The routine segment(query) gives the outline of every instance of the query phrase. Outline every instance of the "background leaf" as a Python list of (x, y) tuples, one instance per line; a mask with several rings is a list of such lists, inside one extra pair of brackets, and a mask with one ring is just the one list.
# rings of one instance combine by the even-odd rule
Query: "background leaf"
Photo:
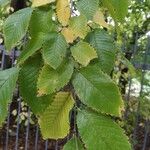
[(109, 114), (117, 116), (120, 116), (121, 111), (123, 104), (121, 96), (117, 86), (110, 78), (109, 76), (105, 74), (100, 70), (99, 66), (95, 65), (90, 65), (85, 68), (81, 69), (75, 76), (73, 80), (73, 85), (75, 89), (76, 94), (78, 95), (82, 102), (95, 109), (103, 113)]
[(118, 21), (122, 22), (124, 19), (128, 11), (129, 0), (103, 0), (102, 2), (105, 7), (109, 9), (108, 10), (111, 14), (113, 18), (117, 21)]
[(7, 18), (4, 24), (4, 33), (5, 45), (7, 50), (11, 50), (11, 48), (13, 48), (17, 43), (18, 42), (23, 38), (26, 33), (26, 31), (27, 31), (30, 19), (31, 18), (32, 10), (31, 8), (25, 8), (23, 9), (22, 9), (14, 13)]
[(132, 78), (135, 77), (136, 77), (136, 70), (132, 63), (123, 55), (122, 54), (121, 60), (120, 60), (122, 64), (123, 64), (127, 67)]
[(72, 47), (71, 50), (72, 55), (76, 61), (83, 65), (83, 66), (87, 66), (90, 62), (91, 60), (98, 57), (96, 52), (94, 48), (89, 45), (88, 43), (84, 42), (79, 42), (79, 43)]
[(72, 108), (73, 108), (74, 102), (74, 101), (70, 93), (66, 92), (59, 92), (55, 97), (54, 101), (52, 103), (44, 112), (40, 117), (39, 122), (42, 134), (44, 139), (49, 139), (47, 138), (54, 139), (64, 138), (69, 132), (70, 127), (69, 122), (69, 113)]
[(87, 34), (88, 30), (87, 21), (86, 17), (82, 15), (74, 17), (72, 17), (69, 22), (69, 27), (70, 29), (73, 33), (75, 37), (77, 37), (84, 38)]
[(10, 0), (0, 0), (0, 6), (1, 8), (7, 6), (5, 5), (9, 4)]
[(0, 71), (0, 128), (7, 115), (8, 111), (8, 105), (11, 101), (13, 94), (14, 89), (15, 91), (16, 82), (18, 78), (19, 69), (17, 68), (10, 68), (12, 69), (3, 70), (5, 71)]
[(79, 131), (83, 141), (88, 149), (91, 150), (97, 149), (104, 150), (131, 150), (131, 147), (127, 138), (124, 134), (122, 129), (112, 120), (108, 117), (100, 115), (99, 116), (95, 114), (87, 112), (88, 111), (82, 111), (78, 113), (77, 119), (77, 123)]

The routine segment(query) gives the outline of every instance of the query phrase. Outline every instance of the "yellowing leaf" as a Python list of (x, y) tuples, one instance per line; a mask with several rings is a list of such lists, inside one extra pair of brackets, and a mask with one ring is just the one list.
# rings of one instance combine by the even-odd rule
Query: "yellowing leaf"
[(47, 94), (51, 94), (57, 91), (58, 91), (68, 83), (71, 78), (71, 77), (73, 73), (73, 64), (69, 61), (65, 61), (61, 66), (56, 69), (56, 70), (52, 68), (48, 65), (44, 65), (44, 66), (41, 71), (38, 79), (37, 86), (39, 90), (38, 91), (39, 96)]
[(73, 17), (70, 19), (69, 26), (72, 31), (76, 37), (79, 37), (84, 39), (87, 34), (87, 33), (89, 29), (87, 25), (87, 20), (85, 16), (81, 15), (79, 16)]
[(69, 19), (71, 15), (71, 9), (70, 11), (69, 1), (67, 0), (57, 0), (56, 9), (57, 16), (60, 23), (64, 26), (66, 26), (68, 23)]
[(84, 42), (79, 42), (78, 44), (71, 48), (72, 55), (74, 58), (76, 60), (81, 64), (84, 66), (87, 66), (91, 60), (98, 57), (96, 52), (94, 48), (89, 45), (88, 43)]
[(103, 13), (99, 10), (95, 13), (95, 14), (93, 18), (93, 21), (101, 26), (106, 27), (104, 28), (109, 28), (108, 24), (106, 23), (104, 17)]
[(73, 43), (73, 42), (76, 38), (75, 34), (74, 34), (70, 28), (63, 28), (61, 32), (64, 36), (67, 42), (69, 43)]
[(48, 4), (56, 1), (54, 0), (33, 0), (32, 7), (37, 7)]
[(47, 138), (53, 139), (64, 138), (69, 132), (70, 127), (69, 120), (69, 113), (72, 108), (73, 108), (74, 102), (74, 101), (71, 94), (68, 92), (58, 92), (53, 102), (52, 103), (39, 118), (39, 122), (41, 129), (42, 134), (44, 139), (49, 139)]

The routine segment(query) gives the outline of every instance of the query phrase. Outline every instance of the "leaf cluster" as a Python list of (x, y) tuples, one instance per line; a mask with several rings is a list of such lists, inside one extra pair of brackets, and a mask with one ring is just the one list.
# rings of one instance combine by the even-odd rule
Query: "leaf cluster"
[[(20, 56), (17, 61), (17, 67), (0, 72), (0, 122), (4, 121), (7, 113), (7, 107), (10, 100), (18, 76), (18, 81), (20, 93), (23, 99), (28, 105), (37, 117), (41, 130), (44, 139), (56, 139), (63, 138), (69, 134), (70, 126), (70, 112), (73, 108), (77, 108), (78, 115), (76, 119), (77, 127), (75, 130), (79, 132), (81, 136), (86, 148), (91, 150), (99, 148), (103, 150), (113, 149), (124, 150), (131, 149), (129, 142), (123, 131), (114, 121), (111, 116), (120, 117), (123, 109), (123, 103), (119, 89), (110, 76), (113, 69), (116, 57), (116, 47), (113, 38), (105, 29), (108, 25), (105, 21), (103, 11), (101, 11), (101, 7), (108, 9), (110, 13), (116, 22), (122, 22), (126, 14), (128, 5), (128, 1), (124, 0), (119, 1), (115, 0), (104, 0), (101, 6), (98, 0), (80, 0), (71, 2), (67, 0), (33, 0), (32, 7), (25, 8), (14, 13), (7, 18), (4, 25), (4, 36), (6, 49), (9, 51), (19, 43), (26, 36), (28, 40)], [(73, 139), (66, 145), (64, 149), (70, 149), (70, 144), (76, 146), (71, 149), (76, 149), (78, 144), (79, 149), (84, 149), (78, 134), (74, 133)], [(77, 145), (75, 145), (74, 141), (77, 141)], [(92, 25), (95, 24), (96, 28)]]

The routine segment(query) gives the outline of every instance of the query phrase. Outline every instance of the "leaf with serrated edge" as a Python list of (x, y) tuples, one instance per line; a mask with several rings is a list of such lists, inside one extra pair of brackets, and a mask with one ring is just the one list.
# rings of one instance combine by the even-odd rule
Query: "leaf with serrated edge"
[(20, 64), (24, 63), (25, 59), (26, 60), (31, 56), (38, 50), (42, 47), (43, 41), (41, 38), (41, 36), (36, 36), (38, 37), (33, 38), (30, 40), (29, 41), (26, 46), (24, 50), (22, 52), (18, 59), (18, 64)]
[(73, 43), (73, 41), (77, 38), (71, 29), (69, 27), (67, 28), (63, 28), (61, 32), (64, 36), (67, 42), (69, 43)]
[(4, 29), (4, 37), (5, 41), (6, 49), (9, 50), (15, 46), (16, 46), (17, 42), (19, 42), (23, 37), (25, 35), (28, 28), (29, 23), (32, 13), (33, 10), (30, 8), (26, 8), (22, 9), (14, 13), (7, 18), (4, 24), (3, 31)]
[(48, 95), (39, 97), (37, 97), (37, 82), (40, 70), (42, 69), (43, 63), (42, 59), (40, 54), (36, 54), (28, 59), (23, 65), (20, 71), (19, 78), (19, 85), (20, 93), (23, 99), (29, 106), (36, 116), (37, 115), (41, 114), (51, 103), (52, 101), (52, 95)]
[(129, 3), (130, 0), (103, 0), (102, 2), (105, 7), (109, 9), (108, 10), (111, 14), (113, 18), (117, 21), (118, 21), (122, 22), (124, 19), (128, 11), (128, 7)]
[(74, 102), (74, 101), (71, 94), (68, 92), (59, 92), (55, 97), (55, 98), (52, 103), (44, 112), (40, 117), (39, 120), (39, 124), (41, 129), (41, 133), (42, 133), (44, 139), (48, 139), (48, 138), (52, 139), (56, 139), (63, 138), (68, 134), (70, 129), (69, 118), (69, 113), (72, 108), (73, 108)]
[(79, 0), (81, 1), (77, 2), (77, 7), (79, 11), (81, 14), (86, 16), (88, 20), (92, 20), (93, 17), (98, 8), (99, 2), (99, 0)]
[(110, 75), (110, 74), (114, 67), (115, 61), (115, 57), (116, 53), (115, 46), (113, 39), (107, 32), (101, 29), (98, 29), (94, 30), (95, 31), (89, 33), (86, 38), (86, 42), (87, 42), (93, 47), (94, 47), (98, 55), (99, 61), (99, 66), (102, 70), (103, 71), (108, 74)]
[(56, 12), (59, 22), (64, 26), (66, 26), (68, 23), (69, 19), (71, 15), (70, 4), (70, 0), (57, 0), (56, 8)]
[(85, 68), (83, 68), (78, 72), (77, 72), (73, 80), (73, 85), (75, 89), (76, 94), (78, 95), (82, 102), (88, 105), (88, 106), (98, 110), (100, 112), (113, 115), (115, 116), (119, 116), (121, 115), (121, 111), (123, 107), (123, 102), (121, 96), (121, 95), (117, 86), (110, 78), (109, 76), (103, 73), (100, 69), (98, 65), (89, 65)]
[(18, 78), (19, 69), (17, 68), (10, 68), (12, 69), (3, 70), (5, 71), (0, 71), (0, 128), (7, 115), (8, 111), (8, 105), (11, 101), (13, 94), (14, 89), (15, 91), (16, 82)]
[(24, 63), (27, 59), (40, 49), (42, 48), (42, 44), (46, 41), (45, 40), (49, 39), (55, 35), (57, 33), (50, 32), (52, 33), (43, 34), (45, 33), (40, 33), (36, 35), (36, 37), (31, 38), (28, 42), (26, 46), (23, 50), (21, 54), (18, 59), (18, 63), (19, 65)]
[(83, 66), (87, 66), (90, 62), (91, 60), (98, 57), (96, 52), (93, 47), (91, 47), (88, 43), (84, 42), (79, 42), (79, 43), (72, 47), (71, 50), (72, 55), (76, 61), (83, 65)]
[(49, 7), (47, 8), (38, 8), (34, 9), (33, 13), (32, 14), (29, 26), (29, 32), (32, 38), (35, 38), (37, 35), (38, 33), (38, 35), (42, 33), (48, 34), (49, 33), (53, 32), (57, 30), (56, 27), (56, 26), (53, 20), (52, 19), (53, 14), (54, 14), (53, 10), (49, 9)]
[(79, 138), (74, 135), (73, 136), (65, 145), (64, 144), (63, 150), (84, 150), (83, 144), (80, 140)]
[(98, 149), (103, 150), (131, 150), (131, 145), (130, 145), (127, 137), (124, 133), (124, 131), (120, 128), (118, 124), (113, 121), (113, 120), (106, 116), (100, 115), (100, 114), (98, 115), (84, 110), (79, 112), (78, 111), (77, 119), (77, 123), (79, 132), (82, 139), (85, 144), (87, 149), (92, 150)]
[(87, 25), (87, 20), (85, 16), (81, 15), (80, 16), (72, 17), (69, 22), (69, 27), (73, 33), (76, 37), (80, 37), (80, 38), (84, 39), (87, 34), (89, 30), (88, 26)]
[(33, 0), (32, 5), (32, 7), (37, 7), (51, 3), (57, 1), (55, 0)]
[(39, 76), (37, 84), (38, 90), (38, 95), (42, 95), (49, 94), (53, 93), (59, 90), (67, 84), (70, 80), (73, 73), (73, 64), (71, 62), (67, 61), (65, 61), (59, 68), (55, 70), (48, 65), (45, 65), (42, 69)]
[(63, 61), (65, 56), (66, 56), (66, 53), (68, 45), (63, 35), (62, 34), (58, 34), (54, 36), (43, 44), (43, 48), (42, 52), (43, 58), (46, 64), (50, 65), (53, 69), (57, 69)]
[(106, 22), (103, 14), (100, 10), (97, 10), (93, 18), (93, 21), (101, 26), (106, 27), (104, 28), (109, 28), (109, 26)]

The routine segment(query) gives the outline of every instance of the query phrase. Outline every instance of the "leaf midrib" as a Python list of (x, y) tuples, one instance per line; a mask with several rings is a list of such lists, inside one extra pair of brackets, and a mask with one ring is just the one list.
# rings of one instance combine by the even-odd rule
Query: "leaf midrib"
[[(69, 92), (68, 95), (65, 101), (63, 102), (63, 105), (61, 105), (61, 107), (59, 107), (59, 110), (53, 119), (53, 120), (50, 121), (55, 123), (53, 123), (53, 127), (55, 124), (57, 122), (55, 120), (58, 120), (59, 117), (58, 116), (60, 116), (61, 112), (63, 112), (63, 109), (62, 108), (64, 108), (65, 105), (66, 105), (66, 102), (68, 102), (68, 100), (70, 96)], [(53, 105), (51, 105), (51, 108)], [(60, 109), (61, 108), (61, 109)]]
[(108, 97), (103, 94), (103, 92), (98, 88), (96, 87), (98, 86), (94, 86), (92, 82), (93, 81), (88, 80), (88, 78), (87, 78), (80, 72), (79, 74), (83, 75), (81, 76), (84, 77), (92, 86), (92, 87), (98, 91), (100, 91), (103, 97), (106, 98), (107, 97), (108, 100)]
[(0, 89), (3, 88), (3, 87), (8, 80), (9, 80), (10, 76), (8, 76), (5, 80), (0, 86)]

